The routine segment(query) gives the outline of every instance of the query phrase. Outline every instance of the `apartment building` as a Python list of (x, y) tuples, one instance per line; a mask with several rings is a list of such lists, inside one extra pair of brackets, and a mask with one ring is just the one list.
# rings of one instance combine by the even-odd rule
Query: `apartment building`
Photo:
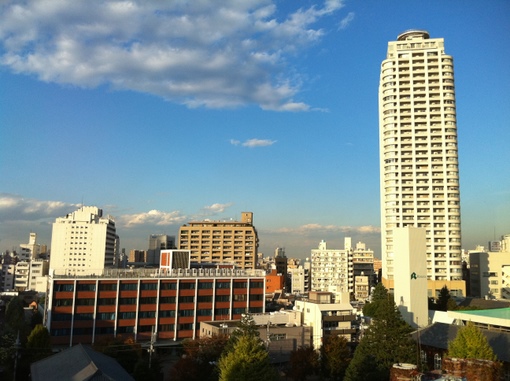
[(63, 217), (57, 218), (53, 225), (51, 247), (50, 268), (59, 273), (78, 274), (82, 275), (89, 274), (99, 274), (105, 268), (113, 266), (118, 253), (118, 237), (116, 233), (115, 220), (110, 216), (103, 216), (103, 211), (97, 207), (83, 206), (80, 209)]
[(37, 233), (31, 232), (29, 236), (29, 242), (26, 244), (20, 244), (20, 252), (19, 259), (27, 261), (34, 259), (38, 259), (39, 255), (41, 252), (41, 246), (37, 242)]
[(356, 330), (352, 327), (352, 323), (356, 318), (354, 310), (348, 299), (348, 294), (344, 293), (343, 297), (347, 300), (334, 300), (334, 294), (329, 292), (310, 292), (308, 299), (296, 300), (294, 309), (302, 314), (302, 321), (304, 325), (312, 327), (313, 333), (313, 347), (316, 349), (320, 348), (329, 335), (344, 336), (349, 342), (352, 341), (352, 337)]
[(45, 324), (50, 333), (53, 345), (90, 344), (102, 339), (117, 337), (130, 337), (137, 341), (149, 341), (153, 330), (157, 341), (178, 340), (198, 337), (200, 321), (208, 321), (241, 319), (243, 313), (265, 313), (265, 272), (258, 270), (245, 270), (222, 268), (188, 269), (176, 269), (163, 273), (156, 269), (137, 269), (133, 270), (107, 269), (99, 276), (85, 276), (49, 275), (49, 288)]
[(232, 263), (242, 269), (254, 269), (258, 257), (257, 253), (258, 249), (258, 237), (257, 232), (253, 224), (253, 212), (242, 212), (241, 217), (241, 221), (213, 221), (209, 220), (189, 222), (180, 228), (178, 248), (181, 250), (190, 250), (191, 254), (190, 258), (191, 262), (207, 263)]
[(328, 249), (327, 244), (324, 240), (320, 241), (318, 248), (311, 250), (311, 291), (328, 291), (338, 293), (352, 293), (354, 284), (352, 256), (351, 238), (345, 238), (344, 249)]
[(358, 242), (352, 253), (352, 261), (355, 293), (356, 300), (365, 300), (367, 296), (364, 296), (366, 292), (370, 293), (370, 289), (377, 284), (377, 277), (374, 268), (374, 254), (373, 250), (367, 248), (365, 243), (361, 242)]
[(469, 252), (470, 274), (470, 284), (471, 296), (476, 297), (495, 299), (510, 299), (510, 234), (502, 237), (501, 241), (498, 241), (498, 245), (490, 245), (489, 247), (500, 249), (497, 251), (487, 251), (482, 247)]
[(445, 284), (453, 295), (465, 295), (465, 285), (462, 278), (460, 210), (456, 109), (453, 58), (445, 53), (444, 38), (430, 38), (428, 31), (410, 30), (398, 35), (397, 40), (388, 42), (387, 55), (381, 66), (379, 93), (381, 219), (383, 281), (388, 289), (393, 289), (393, 281), (396, 274), (394, 260), (394, 229), (404, 227), (422, 227), (426, 229), (427, 252), (427, 273), (429, 296), (434, 296)]

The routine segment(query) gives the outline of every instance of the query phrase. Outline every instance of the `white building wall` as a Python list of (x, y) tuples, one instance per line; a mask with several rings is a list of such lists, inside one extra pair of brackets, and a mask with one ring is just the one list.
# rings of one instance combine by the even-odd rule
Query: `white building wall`
[(84, 207), (62, 218), (57, 218), (53, 225), (50, 262), (50, 268), (55, 270), (56, 274), (72, 273), (83, 274), (91, 274), (100, 273), (103, 268), (113, 266), (117, 248), (116, 244), (117, 238), (114, 220), (110, 216), (102, 217), (102, 210), (96, 207)]
[(348, 292), (353, 292), (353, 280), (352, 249), (350, 246), (350, 242), (346, 240), (346, 244), (350, 247), (342, 250), (336, 249), (328, 249), (325, 241), (320, 242), (318, 248), (311, 250), (311, 291), (329, 291), (337, 293)]
[(413, 327), (423, 327), (428, 325), (427, 271), (426, 252), (426, 233), (424, 228), (416, 228), (409, 227), (405, 228), (395, 228), (393, 234), (393, 240), (395, 264), (394, 287), (394, 298), (404, 320)]
[[(394, 236), (395, 227), (425, 227), (427, 232), (427, 277), (432, 281), (462, 281), (460, 207), (457, 135), (453, 58), (445, 53), (443, 38), (430, 39), (427, 31), (414, 30), (402, 33), (397, 40), (388, 42), (387, 55), (381, 66), (379, 93), (380, 155), (381, 222), (383, 277), (391, 282), (397, 273), (395, 269), (398, 265), (395, 259)], [(454, 287), (462, 287), (461, 283)]]

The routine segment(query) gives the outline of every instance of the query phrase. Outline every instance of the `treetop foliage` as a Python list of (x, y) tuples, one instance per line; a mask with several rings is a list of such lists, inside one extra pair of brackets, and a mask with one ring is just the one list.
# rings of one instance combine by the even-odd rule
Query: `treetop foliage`
[(356, 381), (383, 380), (389, 378), (389, 372), (394, 363), (405, 363), (415, 361), (416, 348), (415, 344), (410, 335), (412, 328), (403, 320), (399, 310), (392, 299), (388, 297), (380, 300), (372, 323), (364, 332), (359, 344), (355, 352), (352, 360), (347, 368), (344, 380), (349, 381)]
[(273, 381), (279, 380), (278, 374), (275, 369), (271, 366), (268, 353), (261, 340), (257, 336), (246, 334), (240, 336), (234, 345), (233, 350), (226, 352), (220, 359), (218, 365), (220, 374), (219, 381), (260, 381), (262, 380)]
[(468, 324), (460, 328), (455, 339), (448, 344), (448, 356), (454, 358), (475, 359), (479, 359), (495, 361), (498, 360), (492, 349), (488, 343), (487, 339), (480, 330), (472, 323), (468, 321)]

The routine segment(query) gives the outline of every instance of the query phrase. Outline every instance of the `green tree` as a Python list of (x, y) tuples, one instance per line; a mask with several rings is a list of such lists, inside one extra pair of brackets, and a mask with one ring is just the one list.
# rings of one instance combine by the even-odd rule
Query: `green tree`
[(252, 315), (250, 313), (246, 313), (242, 315), (241, 321), (238, 324), (236, 328), (230, 335), (230, 337), (224, 349), (227, 353), (228, 352), (232, 351), (235, 344), (241, 336), (250, 335), (248, 336), (253, 336), (259, 338), (260, 334), (254, 320)]
[(353, 381), (362, 380), (367, 381), (388, 379), (390, 369), (394, 363), (411, 362), (415, 360), (415, 344), (411, 338), (410, 334), (412, 329), (402, 318), (400, 312), (393, 301), (388, 298), (381, 302), (370, 326), (365, 330), (358, 346), (355, 351), (353, 358), (347, 368), (344, 380), (349, 381)]
[(351, 351), (348, 345), (348, 341), (342, 336), (336, 336), (332, 335), (326, 339), (321, 348), (321, 360), (322, 374), (330, 380), (337, 381), (343, 380), (347, 368), (351, 360)]
[(305, 381), (310, 376), (316, 374), (319, 370), (320, 365), (319, 360), (319, 356), (318, 352), (313, 349), (313, 347), (307, 346), (298, 348), (297, 350), (291, 352), (290, 356), (289, 365), (289, 370), (287, 373), (293, 380), (300, 381)]
[(275, 381), (279, 378), (277, 371), (270, 365), (268, 353), (261, 340), (254, 335), (246, 334), (239, 337), (234, 345), (233, 350), (223, 354), (219, 361), (219, 381), (260, 381), (262, 380)]
[(496, 361), (497, 358), (483, 333), (474, 325), (470, 321), (468, 324), (460, 328), (455, 339), (448, 344), (448, 356), (453, 358), (478, 359)]
[(386, 289), (382, 283), (378, 283), (374, 289), (374, 291), (371, 297), (371, 302), (366, 304), (363, 308), (363, 314), (366, 316), (373, 317), (377, 314), (377, 310), (380, 304), (386, 300), (391, 297)]
[(24, 303), (20, 297), (13, 297), (9, 302), (6, 307), (5, 317), (5, 321), (6, 327), (16, 334), (17, 334), (18, 330), (22, 336), (24, 333), (26, 338), (27, 325), (25, 320), (24, 307)]
[(444, 286), (443, 286), (439, 293), (438, 297), (436, 301), (436, 306), (437, 310), (442, 311), (447, 311), (448, 303), (451, 298), (451, 296), (449, 290), (446, 285)]
[(34, 310), (31, 316), (30, 323), (30, 324), (32, 331), (38, 324), (42, 324), (43, 322), (43, 317), (41, 313), (39, 311), (35, 310), (35, 312)]
[(41, 324), (37, 324), (33, 329), (28, 337), (26, 348), (26, 352), (31, 362), (35, 362), (51, 355), (52, 353), (52, 348), (50, 339), (50, 335), (46, 327)]

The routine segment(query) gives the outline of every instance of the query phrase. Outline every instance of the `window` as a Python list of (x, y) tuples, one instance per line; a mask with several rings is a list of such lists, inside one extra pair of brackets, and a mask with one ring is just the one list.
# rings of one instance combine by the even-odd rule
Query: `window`
[(164, 311), (159, 311), (159, 316), (162, 317), (175, 317), (175, 310), (162, 310)]
[(98, 299), (98, 305), (115, 305), (116, 299), (114, 298), (100, 298), (102, 299)]
[(230, 295), (216, 295), (216, 302), (230, 302)]
[(55, 291), (60, 292), (70, 292), (74, 291), (74, 284), (57, 284), (55, 287)]
[(88, 299), (76, 299), (76, 305), (81, 306), (93, 306), (95, 303), (95, 299), (91, 298), (86, 298)]
[(437, 352), (434, 356), (434, 369), (439, 370), (442, 368), (442, 359), (440, 354), (438, 353)]
[(139, 303), (140, 304), (156, 304), (157, 300), (157, 298), (155, 297), (141, 297)]
[(96, 284), (89, 284), (79, 283), (77, 286), (77, 291), (96, 291)]
[(247, 288), (247, 282), (234, 282), (234, 288), (238, 288), (236, 289), (243, 288)]
[(180, 296), (179, 299), (179, 303), (194, 303), (195, 299), (195, 297), (193, 296)]
[(274, 334), (269, 334), (269, 339), (270, 341), (274, 341), (285, 340), (287, 338), (285, 333), (278, 333)]
[(97, 319), (100, 320), (115, 320), (115, 313), (113, 312), (107, 312), (103, 313), (98, 313), (97, 315)]
[(115, 283), (100, 283), (99, 286), (99, 290), (102, 291), (117, 291), (117, 284)]
[(137, 290), (138, 288), (138, 287), (137, 283), (121, 283), (120, 288), (120, 290)]
[(219, 289), (229, 289), (230, 287), (230, 281), (219, 281), (217, 282), (216, 283), (216, 288)]
[(212, 289), (213, 287), (213, 283), (211, 282), (199, 282), (199, 287), (197, 288), (202, 289)]
[(195, 283), (193, 282), (194, 283), (188, 282), (181, 282), (180, 287), (180, 289), (195, 289)]
[(140, 319), (147, 318), (154, 318), (156, 312), (154, 311), (139, 311), (139, 313), (138, 315)]
[(161, 284), (161, 289), (164, 290), (176, 290), (177, 288), (177, 283), (175, 282), (166, 282)]
[(119, 319), (134, 319), (136, 316), (135, 312), (120, 312), (119, 315)]
[(250, 284), (250, 288), (263, 288), (264, 286), (264, 282), (262, 281), (251, 281)]
[(212, 295), (205, 296), (201, 295), (198, 296), (198, 301), (199, 303), (212, 302)]
[(174, 296), (169, 296), (167, 297), (160, 297), (160, 304), (172, 304), (176, 302), (176, 297)]
[(120, 298), (120, 305), (128, 305), (137, 304), (137, 299), (135, 298)]
[(140, 287), (141, 287), (141, 290), (157, 290), (157, 283), (142, 283)]
[(162, 332), (173, 331), (174, 329), (174, 324), (163, 324), (158, 326), (158, 331)]

